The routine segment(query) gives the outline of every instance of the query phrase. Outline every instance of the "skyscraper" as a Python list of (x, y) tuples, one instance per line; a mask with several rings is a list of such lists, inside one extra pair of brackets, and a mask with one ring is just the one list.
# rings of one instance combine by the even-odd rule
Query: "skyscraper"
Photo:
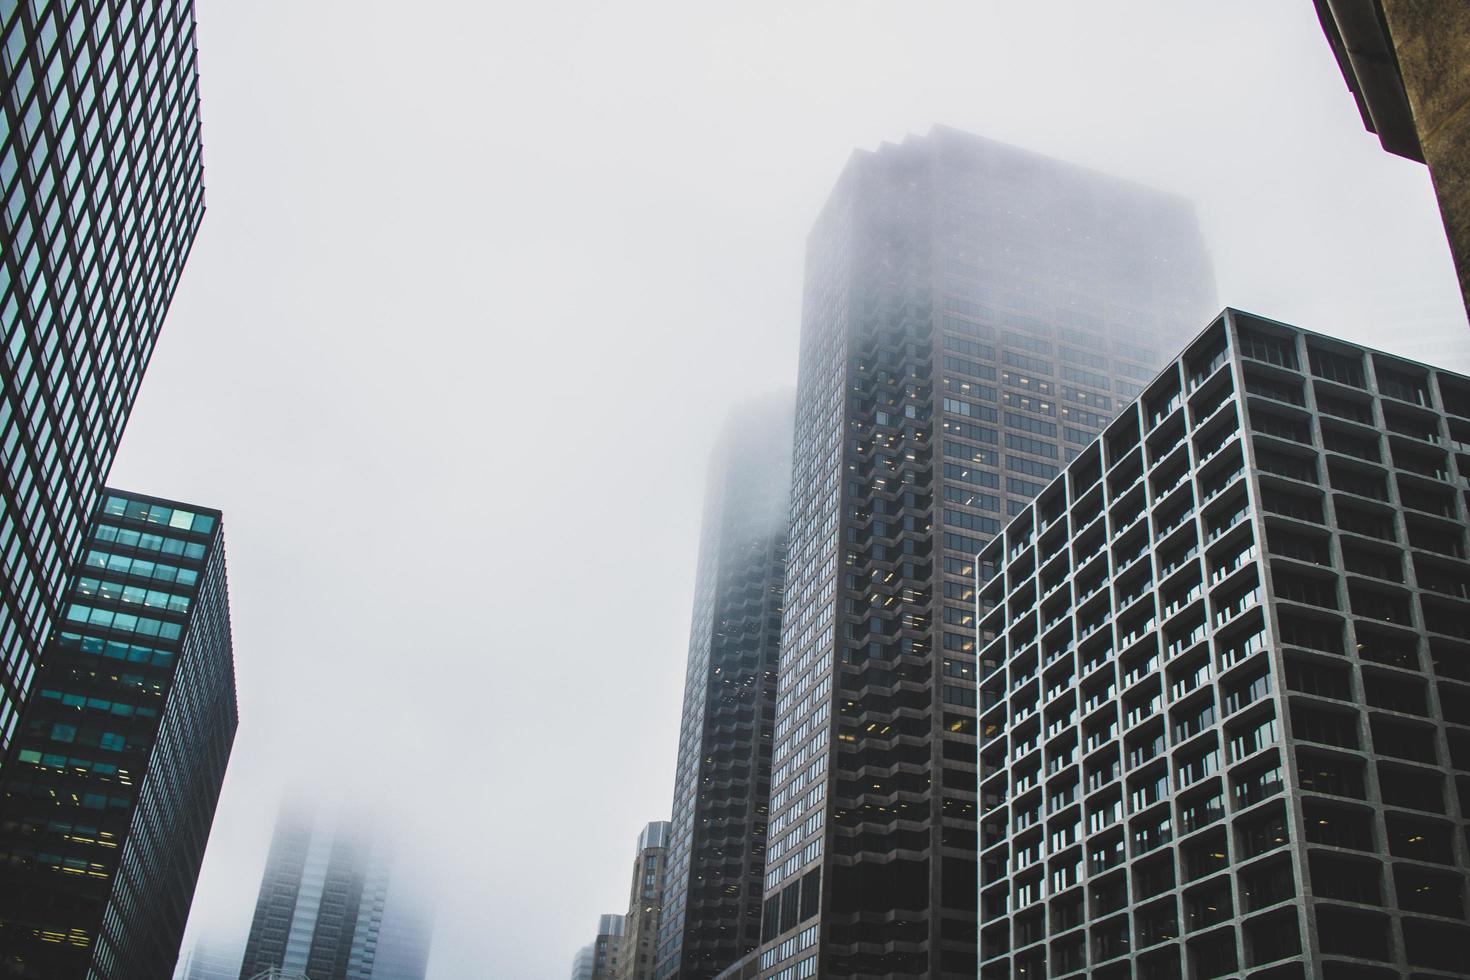
[(12, 759), (0, 780), (0, 971), (6, 976), (51, 979), (168, 977), (174, 968), (237, 724), (225, 556), (219, 511), (107, 489), (74, 568), (61, 622), (46, 650), (15, 738)]
[(1226, 311), (980, 554), (981, 977), (1248, 978), (1259, 980), (1464, 977), (1470, 868), (1470, 516), (1470, 379), (1235, 311)]
[(618, 973), (618, 980), (649, 980), (653, 976), (655, 952), (665, 884), (668, 844), (671, 827), (670, 821), (656, 821), (648, 823), (639, 835), (631, 883), (628, 910), (625, 920), (623, 947)]
[(0, 754), (8, 746), (45, 640), (60, 617), (69, 563), (78, 551), (203, 211), (193, 4), (184, 0), (153, 3), (121, 0), (111, 3), (6, 3), (0, 6), (0, 68), (5, 96), (0, 118), (0, 509), (0, 741)]
[(741, 407), (726, 427), (711, 459), (698, 563), (677, 764), (665, 896), (659, 932), (656, 976), (707, 979), (758, 945), (779, 633), (785, 570), (792, 427), (792, 396), (786, 392)]
[(571, 974), (571, 980), (592, 980), (595, 948), (594, 944), (590, 943), (583, 947), (575, 954)]
[(266, 863), (239, 976), (246, 980), (269, 968), (308, 975), (313, 980), (422, 980), (426, 968), (430, 922), (381, 839), (343, 808), (334, 819), (306, 805), (287, 805), (281, 809)]
[(797, 400), (792, 501), (759, 964), (761, 977), (974, 977), (976, 970), (976, 738), (973, 557), (990, 537), (1082, 448), (1213, 306), (1211, 274), (1190, 204), (1157, 191), (953, 130), (937, 128), (927, 136), (852, 157), (809, 238)]
[(604, 914), (599, 917), (598, 932), (592, 944), (592, 980), (614, 980), (618, 973), (624, 932), (624, 916), (617, 914)]
[(173, 980), (238, 980), (243, 949), (239, 942), (224, 942), (212, 937), (206, 936), (193, 940), (181, 957)]

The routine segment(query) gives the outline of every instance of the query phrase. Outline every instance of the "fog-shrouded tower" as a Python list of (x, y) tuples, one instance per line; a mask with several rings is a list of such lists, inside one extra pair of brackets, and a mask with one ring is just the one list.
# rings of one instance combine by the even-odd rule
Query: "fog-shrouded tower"
[(777, 662), (786, 557), (793, 397), (789, 389), (741, 406), (727, 424), (711, 458), (702, 528), (681, 726), (662, 923), (659, 932), (656, 977), (709, 978), (758, 946)]
[(974, 554), (1084, 446), (1214, 309), (1212, 275), (1190, 203), (1149, 188), (954, 130), (936, 127), (928, 136), (852, 156), (808, 240), (795, 431), (791, 514), (758, 974), (762, 978), (851, 977), (975, 977), (977, 966), (976, 743)]
[(80, 546), (204, 210), (194, 10), (188, 0), (114, 0), (108, 3), (0, 3), (0, 198), (0, 449), (0, 700), (0, 755), (8, 747), (46, 639), (61, 617), (69, 564)]
[(267, 969), (304, 974), (314, 980), (423, 980), (427, 965), (431, 919), (412, 884), (402, 856), (396, 856), (377, 831), (344, 806), (334, 812), (297, 801), (282, 807), (276, 824), (239, 973), (240, 980), (250, 980)]

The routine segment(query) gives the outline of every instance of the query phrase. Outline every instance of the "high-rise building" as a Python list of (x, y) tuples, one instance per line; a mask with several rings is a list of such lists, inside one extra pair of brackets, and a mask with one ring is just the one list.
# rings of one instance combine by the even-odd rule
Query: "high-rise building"
[(622, 950), (617, 976), (619, 980), (649, 980), (653, 977), (655, 953), (664, 892), (668, 845), (671, 828), (670, 821), (656, 821), (648, 823), (639, 835), (630, 889), (629, 905), (625, 920)]
[(262, 880), (239, 975), (244, 980), (270, 969), (304, 974), (315, 980), (423, 980), (429, 948), (429, 918), (411, 890), (400, 885), (401, 871), (393, 867), (392, 855), (373, 831), (359, 825), (345, 809), (330, 817), (309, 806), (287, 805), (280, 811)]
[(656, 976), (700, 980), (710, 977), (758, 945), (778, 649), (786, 555), (793, 398), (788, 390), (741, 406), (725, 427), (711, 457), (696, 578), (673, 805), (664, 908), (659, 929)]
[(1470, 379), (1230, 310), (1191, 343), (980, 555), (981, 977), (1201, 978), (1246, 977), (1256, 980), (1464, 977), (1470, 861), (1470, 513)]
[(8, 747), (44, 643), (62, 617), (64, 585), (92, 513), (204, 209), (193, 7), (187, 0), (115, 0), (111, 3), (5, 3), (0, 6), (0, 92), (0, 325), (0, 548), (6, 556), (0, 567), (0, 755)]
[(595, 948), (594, 944), (590, 943), (578, 950), (574, 958), (571, 975), (571, 980), (592, 980)]
[(1466, 304), (1470, 311), (1470, 163), (1470, 114), (1463, 110), (1470, 99), (1470, 5), (1409, 0), (1314, 0), (1319, 19), (1368, 130), (1378, 135), (1384, 150), (1428, 165)]
[(624, 931), (624, 917), (619, 914), (604, 914), (599, 917), (598, 932), (592, 944), (592, 980), (614, 980), (618, 974)]
[(106, 489), (72, 573), (61, 618), (41, 661), (0, 785), (0, 975), (50, 980), (167, 977), (173, 972), (236, 729), (237, 718), (223, 533), (219, 511)]
[(213, 936), (205, 936), (193, 940), (181, 957), (174, 974), (174, 980), (239, 980), (243, 946), (238, 942), (225, 942)]
[(1186, 338), (1181, 325), (1200, 322), (1213, 308), (1212, 278), (1191, 205), (1171, 195), (967, 134), (938, 127), (927, 136), (852, 157), (809, 237), (797, 401), (792, 497), (759, 966), (762, 977), (974, 977), (976, 969), (976, 738), (973, 558), (987, 540), (1078, 452)]

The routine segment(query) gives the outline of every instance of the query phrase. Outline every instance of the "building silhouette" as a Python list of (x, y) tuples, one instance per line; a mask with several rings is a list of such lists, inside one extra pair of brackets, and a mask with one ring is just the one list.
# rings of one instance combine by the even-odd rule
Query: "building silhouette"
[(0, 756), (9, 745), (44, 643), (62, 617), (64, 588), (85, 533), (204, 209), (193, 3), (124, 1), (110, 4), (7, 3), (0, 10), (0, 64), (7, 122), (0, 134), (0, 446), (0, 537), (8, 557), (0, 568)]
[(793, 399), (789, 390), (740, 406), (726, 426), (711, 457), (702, 527), (680, 733), (666, 889), (659, 933), (657, 977), (708, 978), (758, 946), (778, 649), (786, 553)]
[(853, 155), (808, 240), (794, 445), (794, 464), (760, 948), (752, 970), (762, 977), (973, 977), (976, 972), (977, 819), (974, 555), (1131, 399), (1214, 305), (1211, 273), (1190, 204), (1168, 194), (954, 130), (936, 128), (927, 136)]
[(48, 980), (167, 977), (173, 972), (237, 725), (226, 569), (220, 511), (109, 489), (102, 499), (74, 568), (60, 621), (44, 655), (12, 746), (12, 758), (0, 780), (0, 975)]
[(1465, 486), (1470, 475), (1470, 379), (1236, 311), (1226, 310), (980, 553), (981, 977), (1206, 978), (1444, 978), (1465, 976), (1467, 874), (1470, 867), (1470, 567)]
[(1470, 311), (1470, 177), (1464, 161), (1470, 157), (1470, 113), (1463, 111), (1470, 96), (1470, 7), (1462, 3), (1426, 3), (1413, 0), (1314, 0), (1318, 17), (1361, 114), (1366, 128), (1379, 136), (1384, 150), (1428, 165), (1466, 306)]
[(592, 980), (595, 949), (594, 944), (590, 943), (578, 950), (574, 958), (571, 974), (571, 980)]
[(625, 924), (624, 917), (618, 914), (604, 914), (599, 917), (598, 931), (591, 946), (592, 950), (592, 965), (591, 974), (592, 980), (613, 980), (618, 976), (621, 960)]
[(272, 839), (239, 974), (245, 980), (269, 969), (304, 974), (314, 980), (423, 980), (428, 958), (430, 921), (410, 882), (409, 869), (396, 866), (392, 855), (379, 836), (344, 807), (332, 814), (295, 802), (282, 807)]

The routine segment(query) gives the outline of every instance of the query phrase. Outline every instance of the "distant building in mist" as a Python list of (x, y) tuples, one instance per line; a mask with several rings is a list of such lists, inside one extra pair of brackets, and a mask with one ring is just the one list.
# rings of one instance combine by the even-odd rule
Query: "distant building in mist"
[(785, 568), (792, 443), (792, 394), (785, 392), (742, 405), (727, 425), (711, 457), (698, 562), (678, 752), (666, 884), (654, 975), (663, 978), (709, 978), (758, 945), (778, 653)]
[(646, 825), (638, 838), (619, 966), (616, 976), (620, 980), (649, 980), (653, 976), (656, 945), (664, 892), (668, 845), (671, 829), (670, 821), (655, 821)]
[(404, 869), (395, 868), (389, 848), (344, 809), (333, 819), (307, 806), (286, 805), (278, 817), (240, 970), (240, 980), (247, 980), (268, 969), (302, 973), (314, 980), (423, 980), (429, 951), (430, 920)]
[(47, 639), (61, 620), (70, 563), (79, 550), (204, 209), (193, 3), (119, 1), (105, 4), (0, 3), (0, 71), (7, 118), (0, 134), (0, 352), (0, 552), (0, 752), (4, 756)]
[(237, 717), (223, 534), (219, 511), (106, 489), (73, 570), (61, 620), (44, 653), (0, 786), (0, 975), (51, 980), (168, 977), (173, 973), (235, 732)]
[(174, 980), (239, 980), (243, 949), (241, 942), (226, 942), (213, 937), (206, 936), (192, 940), (182, 955), (174, 974)]
[(624, 929), (624, 917), (619, 914), (604, 914), (599, 917), (598, 931), (592, 944), (592, 980), (615, 980), (618, 974)]
[(1215, 310), (1212, 272), (1190, 202), (1146, 187), (955, 130), (936, 128), (927, 136), (853, 155), (808, 238), (788, 550), (758, 975), (764, 978), (915, 976), (970, 979), (977, 975), (977, 738), (974, 556), (1100, 431)]
[(1470, 4), (1459, 2), (1417, 2), (1413, 0), (1314, 0), (1318, 16), (1368, 130), (1378, 135), (1385, 151), (1428, 164), (1467, 308), (1470, 312), (1470, 162), (1470, 112), (1464, 111), (1470, 87)]
[(594, 970), (595, 946), (592, 942), (578, 950), (574, 958), (571, 975), (571, 980), (592, 980)]

